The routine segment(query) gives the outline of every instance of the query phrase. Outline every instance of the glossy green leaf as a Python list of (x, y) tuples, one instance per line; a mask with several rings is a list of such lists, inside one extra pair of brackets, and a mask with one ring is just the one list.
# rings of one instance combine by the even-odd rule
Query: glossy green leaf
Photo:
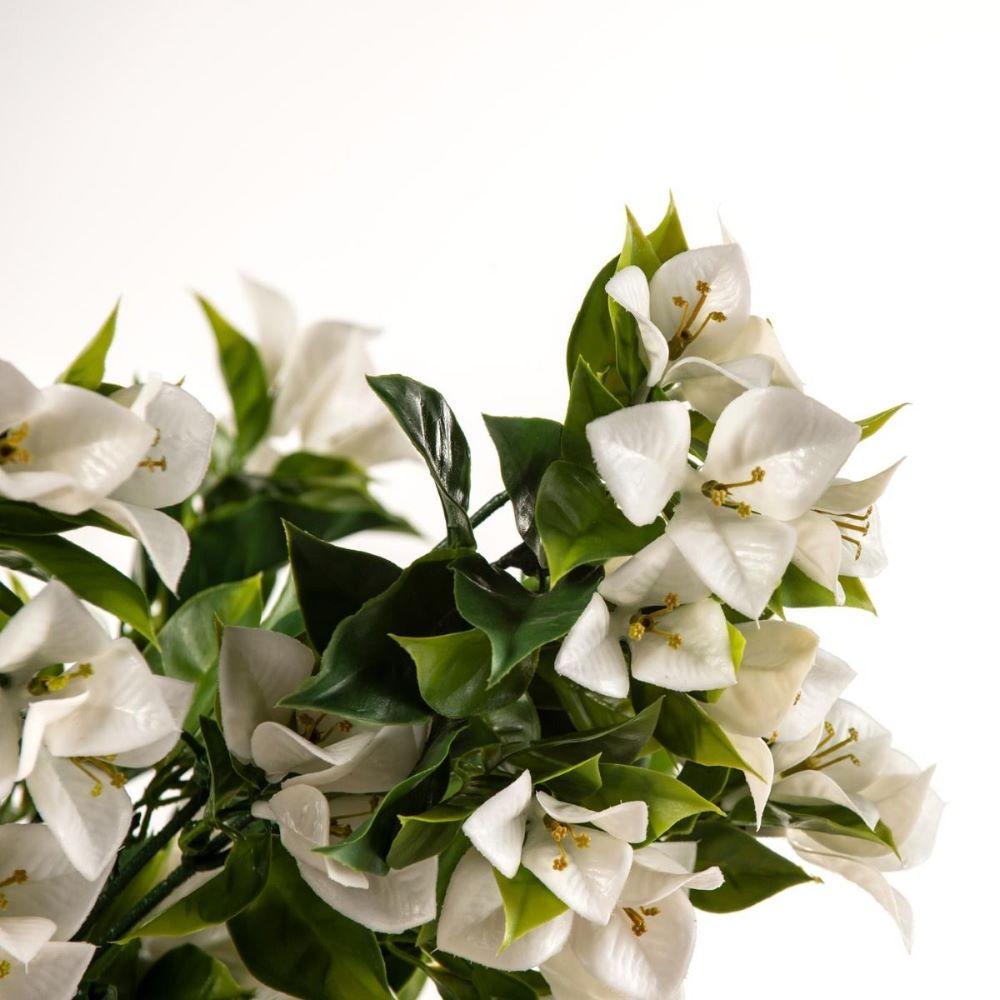
[[(253, 779), (253, 767), (239, 762), (231, 754), (220, 727), (213, 717), (201, 716), (200, 721), (200, 733), (205, 747), (210, 779), (210, 795), (205, 814), (208, 820), (214, 821), (222, 809), (230, 805), (241, 795), (256, 792), (259, 786)], [(263, 774), (259, 772), (261, 779), (263, 785)]]
[(221, 370), (232, 402), (236, 426), (234, 449), (237, 458), (247, 455), (266, 434), (270, 423), (272, 403), (269, 391), (267, 374), (257, 347), (238, 331), (204, 298), (197, 297), (215, 336)]
[(548, 467), (560, 457), (562, 426), (556, 421), (538, 418), (502, 417), (484, 415), (484, 421), (498, 453), (503, 483), (511, 499), (517, 530), (529, 547), (540, 557), (542, 553), (534, 518), (536, 498), (541, 479)]
[(122, 535), (128, 534), (121, 527), (106, 517), (93, 511), (87, 511), (77, 515), (71, 515), (54, 512), (33, 504), (0, 499), (0, 524), (7, 535), (47, 535), (58, 534), (86, 526), (95, 526)]
[[(786, 571), (779, 586), (772, 597), (771, 607), (780, 614), (786, 608), (821, 607), (837, 607), (834, 594), (810, 578), (797, 567), (791, 564)], [(864, 585), (859, 578), (842, 576), (840, 582), (845, 594), (845, 606), (867, 611), (873, 614), (877, 613)]]
[(266, 884), (270, 866), (272, 839), (269, 829), (262, 823), (243, 836), (232, 849), (221, 872), (131, 932), (129, 937), (184, 936), (214, 925), (226, 922), (240, 912), (254, 900)]
[(494, 869), (493, 873), (502, 899), (505, 919), (505, 926), (501, 952), (526, 934), (562, 914), (568, 909), (567, 905), (527, 869), (521, 866), (513, 879), (509, 879)]
[(429, 637), (393, 637), (410, 655), (416, 666), (418, 686), (423, 700), (438, 713), (449, 718), (463, 718), (495, 710), (519, 698), (527, 688), (534, 671), (530, 657), (523, 660), (498, 683), (490, 687), (491, 651), (490, 641), (482, 631), (474, 629), (461, 632)]
[(700, 461), (704, 461), (707, 455), (708, 447), (716, 424), (694, 410), (689, 410), (689, 418), (691, 430), (691, 436), (690, 453), (696, 456)]
[(597, 377), (585, 359), (580, 357), (572, 374), (569, 399), (561, 440), (561, 454), (564, 459), (584, 466), (590, 470), (592, 466), (592, 456), (585, 432), (586, 425), (599, 417), (607, 415), (620, 409), (622, 405)]
[(119, 303), (117, 303), (99, 330), (60, 376), (57, 381), (96, 391), (103, 382), (106, 358), (114, 338), (116, 327)]
[(903, 403), (892, 407), (866, 418), (856, 421), (862, 431), (861, 436), (861, 441), (873, 435), (878, 431), (899, 411), (909, 405), (908, 403)]
[(559, 461), (550, 466), (542, 481), (536, 504), (536, 521), (553, 582), (557, 581), (577, 566), (603, 562), (616, 556), (632, 555), (661, 535), (665, 526), (660, 519), (648, 526), (634, 526), (620, 511), (594, 472), (566, 461)]
[(152, 965), (143, 977), (139, 987), (139, 995), (145, 1000), (232, 1000), (252, 997), (253, 991), (240, 987), (225, 964), (193, 944), (186, 944), (167, 952)]
[(671, 193), (668, 206), (663, 218), (656, 228), (648, 236), (648, 240), (661, 263), (665, 262), (678, 254), (687, 250), (688, 246), (672, 194)]
[(495, 569), (481, 556), (470, 556), (454, 563), (456, 607), (465, 620), (483, 631), (489, 639), (492, 650), (490, 684), (496, 684), (516, 665), (540, 647), (565, 635), (580, 616), (600, 582), (600, 574), (592, 571), (565, 579), (551, 590), (536, 594), (529, 591), (506, 572)]
[(293, 860), (279, 844), (275, 843), (266, 885), (257, 897), (228, 923), (233, 942), (251, 974), (267, 986), (303, 1000), (392, 1000), (383, 960), (374, 933), (346, 918), (317, 897), (302, 879)]
[(533, 774), (534, 784), (545, 784), (556, 797), (569, 801), (580, 801), (599, 792), (603, 782), (600, 766), (601, 755), (598, 753), (580, 762), (568, 765), (553, 761), (554, 767), (548, 770), (540, 768), (536, 764)]
[(474, 546), (475, 542), (468, 514), (471, 468), (471, 459), (467, 440), (450, 407), (438, 391), (402, 375), (368, 376), (368, 382), (383, 401), (424, 459), (435, 483), (443, 509), (448, 532), (448, 544), (455, 547)]
[(286, 526), (289, 561), (306, 629), (315, 649), (321, 651), (326, 648), (336, 628), (344, 618), (357, 612), (365, 602), (384, 592), (398, 579), (402, 570), (393, 563), (374, 554), (330, 544), (290, 524)]
[(427, 718), (430, 712), (420, 696), (416, 674), (408, 654), (391, 636), (431, 636), (461, 625), (454, 608), (453, 578), (449, 565), (458, 553), (450, 550), (436, 550), (412, 563), (385, 592), (369, 600), (354, 614), (341, 621), (323, 654), (320, 672), (282, 702), (289, 707), (325, 711), (360, 720), (388, 724), (417, 723)]
[(645, 801), (649, 808), (647, 839), (656, 839), (687, 817), (706, 812), (721, 814), (722, 810), (676, 778), (648, 768), (613, 764), (602, 764), (600, 768), (602, 786), (585, 804), (591, 808), (602, 809), (627, 801)]
[(462, 825), (479, 802), (474, 800), (465, 807), (453, 804), (457, 799), (441, 804), (421, 814), (400, 816), (401, 828), (392, 841), (387, 854), (386, 861), (390, 868), (399, 869), (440, 854), (460, 832)]
[[(22, 599), (13, 591), (0, 581), (0, 614), (8, 618), (17, 612), (22, 606)], [(3, 619), (0, 619), (0, 624), (2, 624)]]
[(160, 653), (157, 661), (165, 675), (194, 683), (195, 692), (185, 725), (190, 730), (195, 729), (199, 715), (211, 713), (218, 685), (219, 625), (255, 627), (260, 624), (262, 609), (261, 578), (254, 575), (248, 579), (216, 586), (201, 592), (187, 601), (177, 609), (164, 626), (159, 635)]
[(609, 299), (604, 288), (616, 271), (617, 256), (606, 263), (594, 278), (584, 298), (572, 327), (567, 346), (567, 376), (571, 381), (578, 359), (582, 358), (594, 372), (606, 376), (610, 384), (609, 389), (617, 396), (625, 396), (624, 386), (615, 369), (615, 342), (609, 308)]
[(697, 866), (698, 870), (717, 865), (725, 876), (725, 884), (715, 890), (692, 890), (688, 896), (697, 908), (717, 913), (731, 912), (747, 908), (787, 888), (814, 880), (797, 865), (763, 845), (758, 839), (736, 828), (718, 823), (712, 823), (700, 828), (698, 843)]
[(29, 572), (44, 579), (59, 579), (83, 599), (109, 612), (147, 638), (155, 641), (155, 633), (146, 597), (135, 583), (116, 569), (83, 548), (59, 536), (33, 536), (25, 537), (0, 535), (0, 564), (17, 569), (26, 568), (24, 559), (30, 567)]

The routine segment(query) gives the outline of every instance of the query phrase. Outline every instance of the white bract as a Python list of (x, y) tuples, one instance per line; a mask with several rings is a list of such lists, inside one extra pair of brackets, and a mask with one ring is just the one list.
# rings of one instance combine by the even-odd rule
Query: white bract
[(0, 995), (7, 1000), (68, 1000), (75, 995), (77, 986), (96, 949), (92, 944), (69, 942), (95, 902), (108, 873), (109, 865), (92, 880), (86, 879), (72, 866), (49, 827), (37, 824), (7, 824), (0, 826)]
[(648, 283), (641, 269), (632, 265), (617, 272), (607, 284), (607, 294), (634, 317), (640, 334), (649, 387), (678, 383), (678, 390), (692, 406), (713, 421), (743, 390), (775, 384), (801, 390), (801, 383), (785, 357), (768, 321), (750, 315), (749, 279), (741, 249), (733, 243), (682, 252), (661, 265)]
[(0, 633), (0, 800), (4, 800), (16, 781), (25, 781), (35, 805), (71, 861), (86, 878), (95, 879), (115, 853), (127, 832), (132, 810), (119, 767), (145, 767), (156, 763), (176, 743), (191, 696), (191, 684), (155, 675), (130, 639), (112, 640), (83, 604), (61, 583), (51, 582), (12, 617)]
[(294, 307), (286, 297), (273, 288), (245, 278), (245, 286), (256, 317), (261, 355), (276, 392), (268, 438), (250, 459), (252, 471), (267, 472), (284, 451), (298, 449), (352, 459), (364, 467), (382, 462), (415, 456), (414, 450), (392, 416), (364, 379), (375, 370), (367, 345), (375, 331), (351, 323), (323, 320), (300, 330)]
[(271, 782), (283, 781), (286, 787), (302, 784), (327, 792), (352, 793), (379, 793), (387, 791), (410, 774), (421, 755), (428, 731), (425, 725), (382, 726), (360, 723), (328, 713), (298, 711), (278, 705), (282, 698), (295, 692), (311, 674), (315, 656), (306, 646), (283, 634), (260, 629), (229, 627), (224, 632), (220, 656), (219, 680), (222, 726), (227, 745), (237, 759), (260, 766)]
[(351, 919), (375, 931), (396, 934), (434, 919), (436, 909), (437, 858), (433, 857), (381, 876), (355, 870), (315, 851), (345, 839), (372, 811), (378, 799), (352, 795), (340, 795), (329, 799), (314, 786), (300, 785), (282, 789), (269, 800), (253, 804), (253, 815), (277, 823), (282, 843), (295, 860), (302, 878), (318, 896), (334, 909)]

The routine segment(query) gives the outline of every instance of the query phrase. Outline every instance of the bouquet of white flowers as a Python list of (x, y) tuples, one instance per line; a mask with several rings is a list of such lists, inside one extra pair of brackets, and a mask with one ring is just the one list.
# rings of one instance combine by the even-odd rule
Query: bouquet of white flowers
[[(889, 731), (842, 696), (854, 672), (792, 618), (796, 607), (874, 608), (862, 581), (885, 568), (876, 507), (897, 466), (856, 481), (841, 475), (846, 461), (899, 407), (853, 422), (805, 394), (768, 321), (750, 314), (745, 259), (734, 242), (689, 251), (674, 206), (648, 235), (629, 214), (624, 248), (594, 278), (569, 336), (566, 419), (485, 416), (506, 489), (470, 514), (470, 448), (455, 416), (438, 391), (400, 375), (371, 376), (367, 329), (335, 321), (299, 329), (291, 304), (271, 288), (247, 283), (259, 329), (254, 343), (202, 299), (234, 411), (222, 426), (182, 387), (156, 380), (124, 387), (103, 381), (115, 313), (52, 387), (37, 388), (11, 363), (0, 361), (0, 561), (9, 571), (0, 587), (0, 998), (22, 1000), (272, 997), (413, 999), (429, 981), (444, 998), (679, 998), (695, 940), (695, 910), (738, 911), (829, 869), (865, 888), (911, 938), (911, 911), (884, 873), (921, 862), (931, 850), (941, 808), (925, 771), (893, 747)], [(368, 467), (407, 456), (424, 460), (441, 500), (447, 536), (407, 568), (335, 541), (363, 529), (413, 530), (370, 494)], [(83, 525), (131, 535), (141, 546), (130, 577), (65, 536)], [(504, 555), (479, 551), (474, 528), (509, 503), (519, 540)]]

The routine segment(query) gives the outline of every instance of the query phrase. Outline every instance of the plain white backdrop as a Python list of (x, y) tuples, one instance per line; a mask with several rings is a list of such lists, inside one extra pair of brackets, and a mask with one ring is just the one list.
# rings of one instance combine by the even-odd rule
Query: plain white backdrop
[[(288, 290), (307, 320), (330, 314), (384, 327), (377, 362), (436, 385), (453, 404), (474, 447), (474, 501), (499, 488), (499, 473), (479, 413), (561, 416), (565, 403), (564, 340), (593, 272), (620, 247), (625, 202), (652, 228), (673, 188), (692, 244), (716, 242), (718, 212), (744, 246), (752, 268), (754, 311), (770, 317), (810, 393), (855, 419), (908, 399), (912, 404), (858, 456), (853, 472), (871, 473), (902, 453), (910, 455), (882, 507), (892, 565), (871, 587), (880, 617), (845, 610), (799, 616), (860, 672), (851, 692), (920, 763), (939, 762), (937, 786), (949, 804), (933, 862), (895, 880), (917, 908), (916, 950), (908, 957), (888, 919), (860, 890), (834, 881), (797, 888), (740, 915), (704, 916), (688, 989), (691, 1000), (767, 993), (833, 998), (992, 996), (996, 893), (997, 543), (998, 201), (996, 7), (985, 2), (575, 2), (195, 2), (191, 0), (0, 0), (0, 352), (40, 380), (55, 376), (123, 294), (111, 376), (157, 370), (221, 409), (225, 401), (209, 336), (188, 292), (198, 288), (241, 324), (250, 320), (235, 274), (242, 269)], [(433, 492), (417, 468), (386, 470), (386, 496), (434, 537), (441, 529)], [(506, 512), (482, 529), (486, 549), (499, 554), (511, 541)], [(404, 559), (416, 545), (382, 539), (373, 544)]]

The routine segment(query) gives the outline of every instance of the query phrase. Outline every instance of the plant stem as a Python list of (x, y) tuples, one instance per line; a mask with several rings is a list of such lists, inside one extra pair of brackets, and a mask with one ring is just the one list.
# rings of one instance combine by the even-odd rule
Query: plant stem
[[(470, 516), (470, 524), (474, 528), (481, 524), (490, 516), (505, 505), (510, 499), (509, 493), (505, 490), (498, 493), (491, 498)], [(434, 548), (439, 549), (446, 547), (448, 543), (448, 539), (442, 539)]]

